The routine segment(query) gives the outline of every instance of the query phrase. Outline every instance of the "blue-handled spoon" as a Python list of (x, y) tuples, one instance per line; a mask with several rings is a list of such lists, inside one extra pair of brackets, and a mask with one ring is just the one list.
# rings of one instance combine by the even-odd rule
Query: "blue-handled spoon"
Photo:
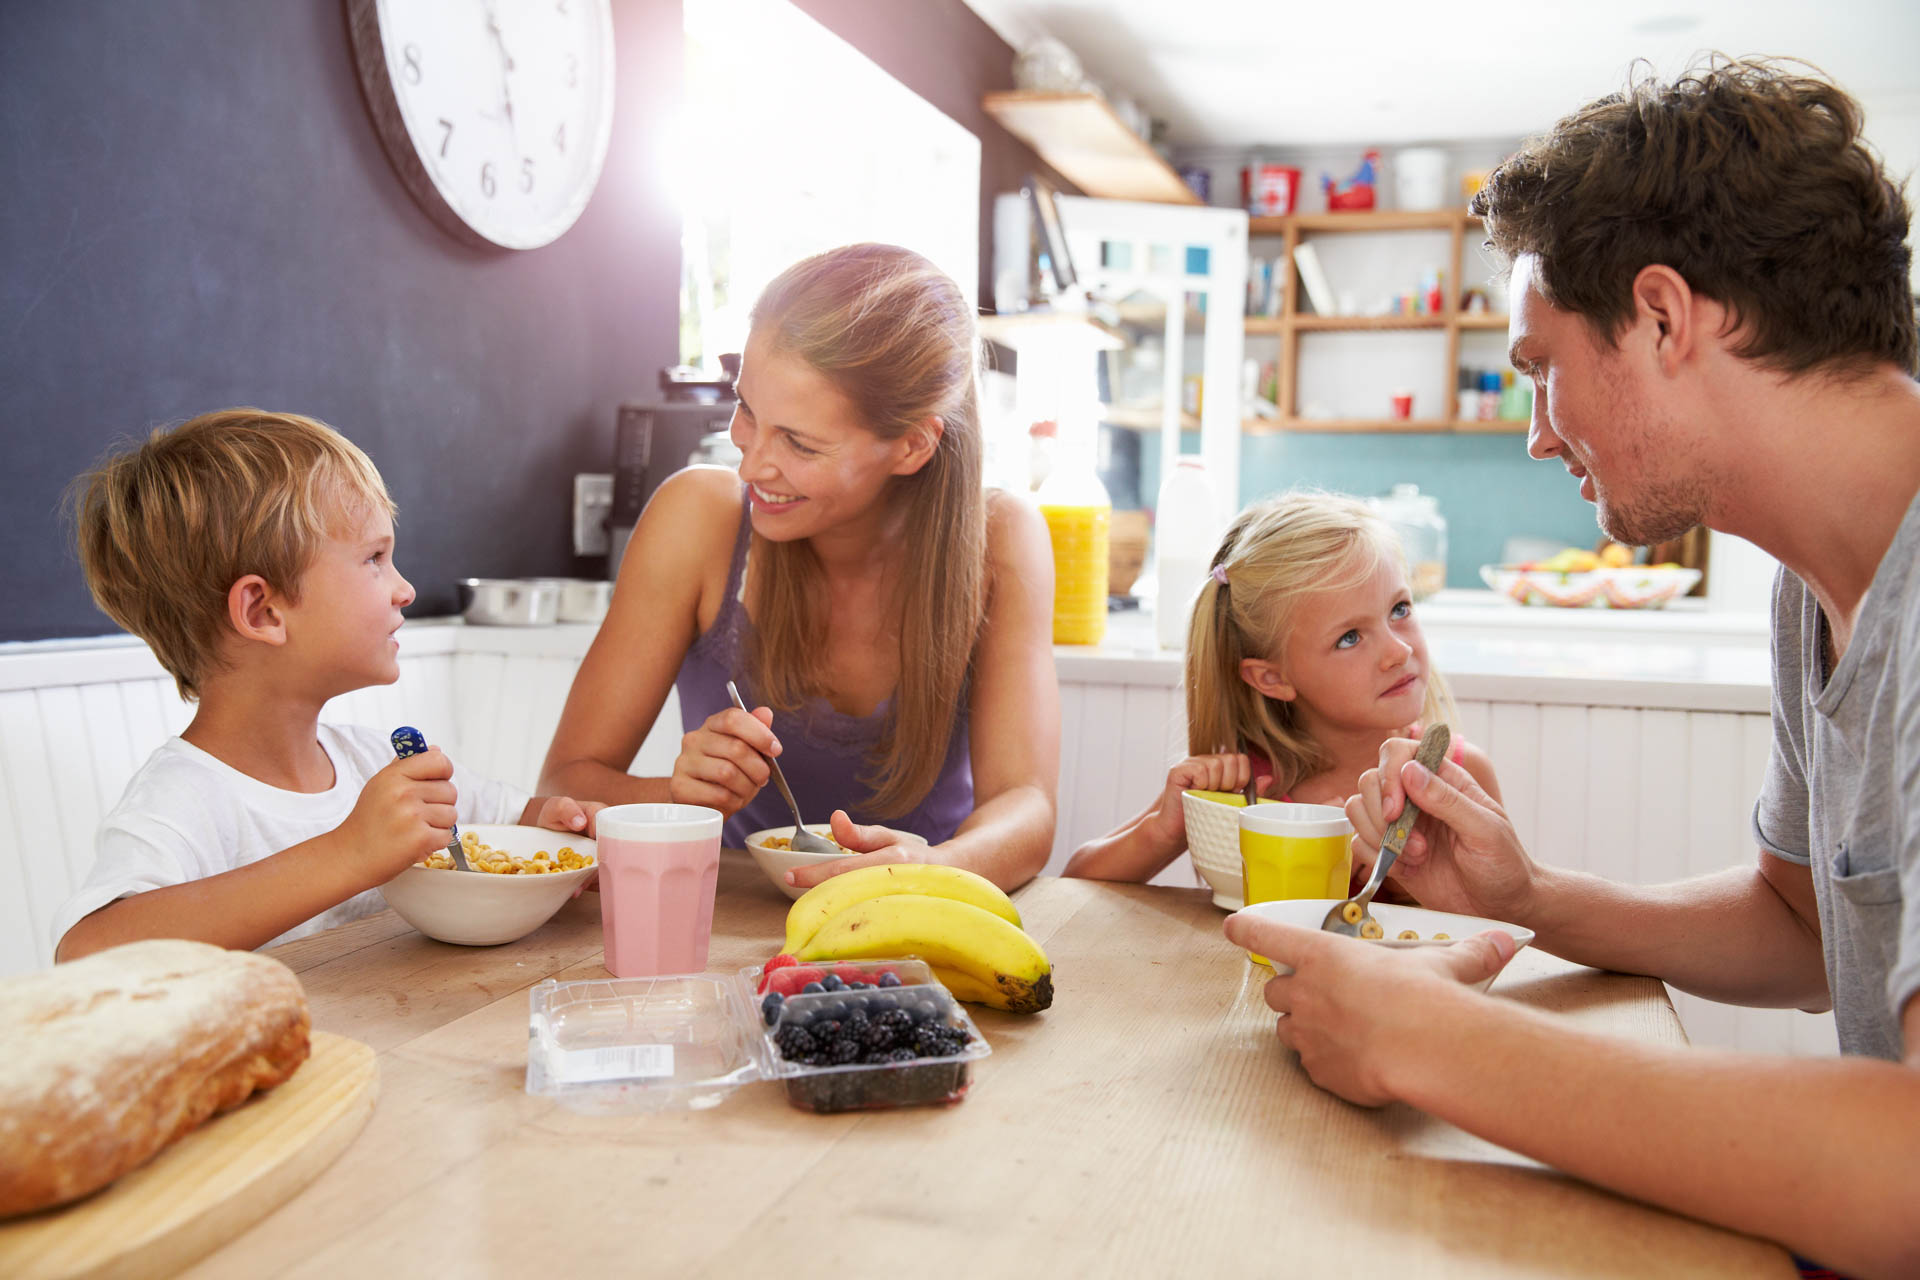
[[(428, 748), (428, 743), (418, 729), (403, 725), (392, 732), (391, 741), (397, 757), (402, 759), (425, 752)], [(452, 827), (448, 850), (453, 860), (455, 869), (462, 871), (472, 871), (464, 855), (456, 822)]]

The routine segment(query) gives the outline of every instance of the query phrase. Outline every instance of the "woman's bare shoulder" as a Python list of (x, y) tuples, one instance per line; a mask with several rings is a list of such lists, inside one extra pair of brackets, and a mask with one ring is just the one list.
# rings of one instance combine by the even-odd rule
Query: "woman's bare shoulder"
[(1037, 555), (1043, 558), (1050, 556), (1050, 544), (1045, 522), (1033, 504), (1008, 491), (990, 488), (986, 492), (987, 534), (987, 556), (989, 565), (1016, 568), (1029, 566)]

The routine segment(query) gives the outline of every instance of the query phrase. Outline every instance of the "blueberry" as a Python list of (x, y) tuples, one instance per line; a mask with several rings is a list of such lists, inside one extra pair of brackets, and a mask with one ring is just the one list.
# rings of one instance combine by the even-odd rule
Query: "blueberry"
[(821, 982), (809, 982), (802, 987), (801, 994), (816, 994), (820, 993), (826, 989)]
[(764, 1020), (768, 1026), (772, 1026), (780, 1020), (781, 1010), (784, 1003), (784, 997), (778, 992), (769, 992), (763, 1001), (761, 1007)]
[(836, 974), (828, 974), (822, 981), (822, 989), (829, 991), (840, 991), (846, 988), (845, 982)]
[(857, 981), (849, 984), (849, 990), (862, 991), (874, 989), (874, 984), (863, 981)]
[(783, 1012), (781, 1020), (783, 1025), (792, 1025), (804, 1028), (810, 1027), (816, 1018), (813, 1011), (802, 1009), (798, 1010), (788, 1009)]
[(878, 983), (879, 988), (891, 988), (901, 986), (901, 981), (898, 975), (890, 971), (882, 974)]

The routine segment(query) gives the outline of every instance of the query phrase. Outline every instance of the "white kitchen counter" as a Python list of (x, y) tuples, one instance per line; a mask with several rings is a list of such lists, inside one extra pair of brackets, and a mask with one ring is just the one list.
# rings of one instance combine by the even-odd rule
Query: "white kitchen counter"
[[(1706, 711), (1768, 712), (1770, 695), (1768, 619), (1760, 614), (1711, 612), (1691, 604), (1650, 611), (1552, 609), (1517, 605), (1490, 592), (1447, 591), (1417, 606), (1435, 666), (1445, 675), (1457, 699)], [(1155, 648), (1151, 613), (1130, 611), (1110, 615), (1108, 637), (1101, 646), (1055, 646), (1057, 665), (1062, 683), (1171, 687), (1180, 685), (1184, 653)]]

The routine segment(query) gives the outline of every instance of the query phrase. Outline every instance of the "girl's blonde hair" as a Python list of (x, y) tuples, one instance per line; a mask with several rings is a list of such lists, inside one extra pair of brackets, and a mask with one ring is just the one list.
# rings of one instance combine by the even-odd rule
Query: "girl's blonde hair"
[[(1352, 589), (1387, 562), (1405, 564), (1396, 532), (1360, 499), (1303, 489), (1253, 504), (1239, 514), (1224, 536), (1194, 604), (1186, 659), (1186, 688), (1190, 754), (1258, 750), (1273, 764), (1276, 790), (1283, 793), (1332, 766), (1332, 760), (1301, 726), (1294, 704), (1265, 696), (1241, 679), (1240, 664), (1247, 657), (1283, 662), (1300, 600), (1309, 594)], [(1428, 670), (1423, 722), (1456, 724), (1456, 711), (1439, 673)]]
[[(790, 267), (767, 286), (752, 310), (751, 329), (780, 351), (798, 357), (827, 378), (856, 407), (862, 426), (887, 441), (925, 430), (933, 417), (943, 427), (932, 458), (914, 474), (891, 478), (888, 497), (904, 512), (903, 564), (895, 597), (899, 620), (899, 678), (887, 726), (861, 780), (875, 792), (869, 806), (878, 817), (898, 817), (912, 810), (931, 791), (943, 765), (986, 610), (986, 520), (978, 394), (979, 342), (973, 312), (955, 283), (922, 256), (895, 245), (859, 244), (824, 252)], [(769, 705), (790, 711), (826, 693), (823, 670), (827, 622), (820, 565), (808, 541), (773, 542), (754, 535), (750, 548), (748, 596), (756, 638), (748, 658), (756, 691)]]

